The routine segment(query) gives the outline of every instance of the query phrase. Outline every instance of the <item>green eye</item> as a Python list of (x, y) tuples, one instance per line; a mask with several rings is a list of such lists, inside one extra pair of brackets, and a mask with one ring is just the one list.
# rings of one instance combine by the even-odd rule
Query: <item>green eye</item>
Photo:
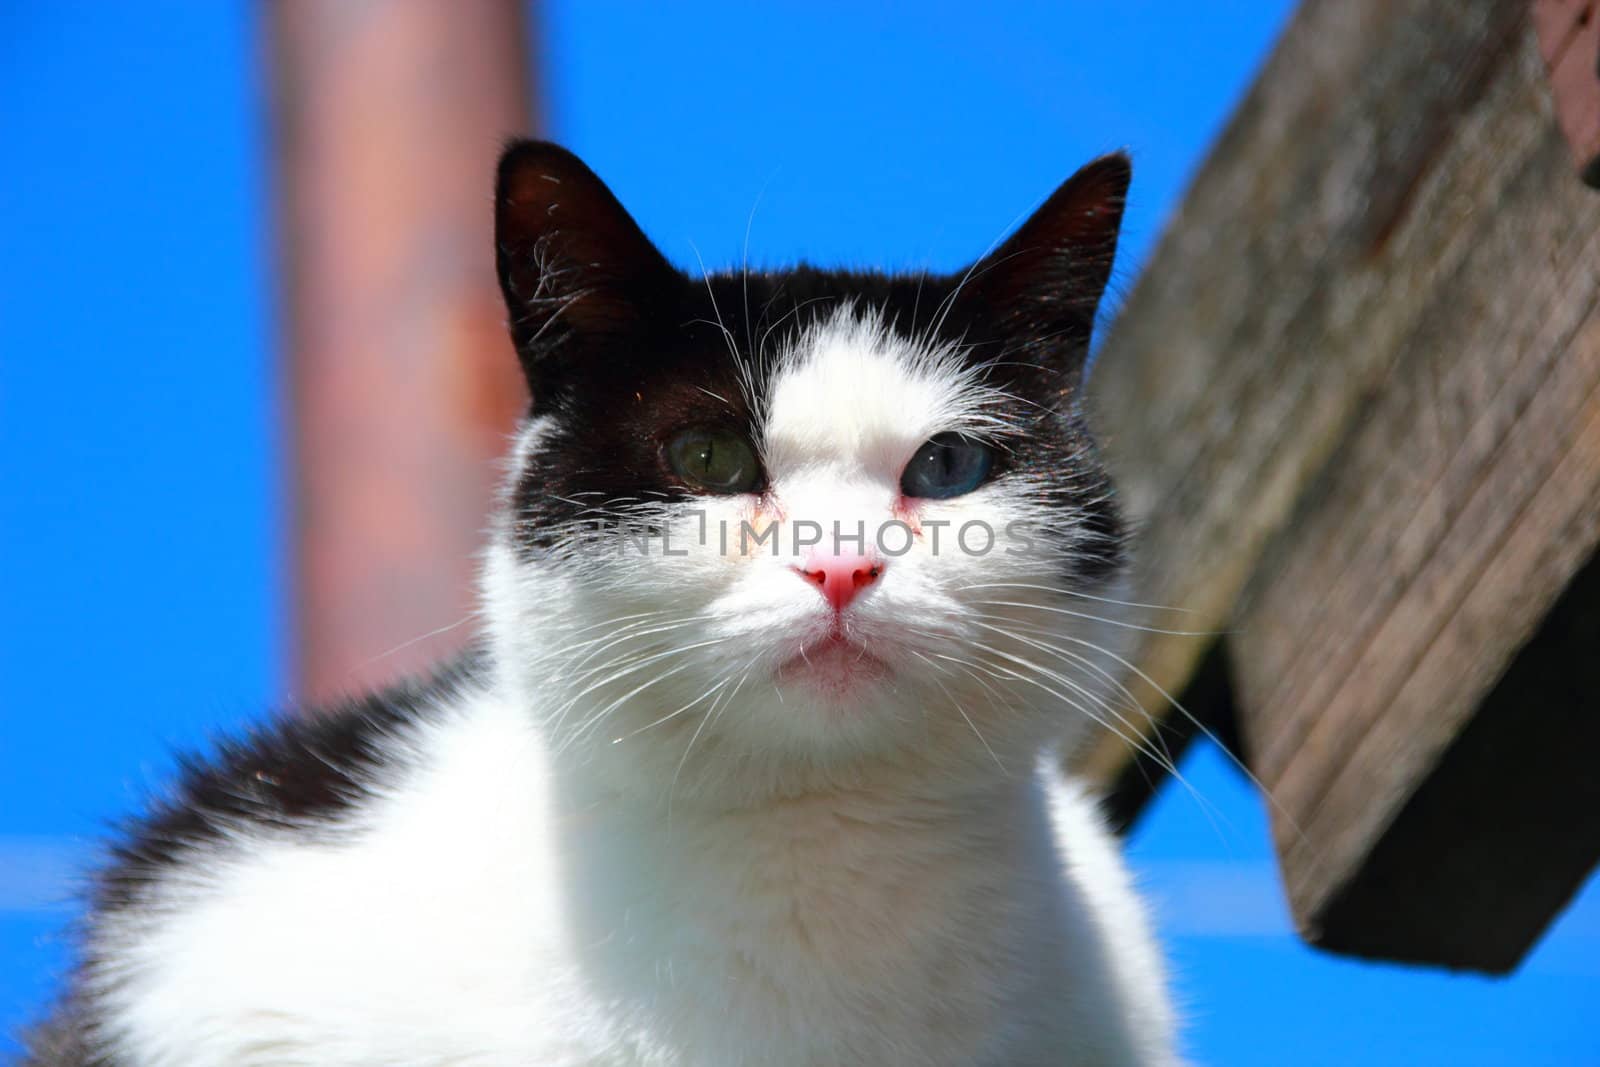
[(749, 493), (757, 489), (761, 481), (761, 472), (753, 448), (744, 437), (732, 431), (698, 428), (678, 432), (666, 445), (666, 455), (672, 470), (693, 487), (712, 493), (725, 494)]

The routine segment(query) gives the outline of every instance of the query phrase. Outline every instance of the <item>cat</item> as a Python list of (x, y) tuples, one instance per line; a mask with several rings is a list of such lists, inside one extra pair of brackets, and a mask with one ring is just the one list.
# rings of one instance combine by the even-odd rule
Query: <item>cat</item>
[(1115, 845), (1085, 791), (1059, 774), (1060, 752), (1113, 716), (1117, 592), (1126, 566), (1124, 525), (1081, 407), (1091, 327), (1112, 266), (1131, 164), (1118, 153), (1082, 167), (1000, 246), (953, 275), (795, 270), (686, 276), (671, 266), (597, 176), (557, 145), (520, 140), (503, 152), (494, 200), (497, 266), (513, 343), (533, 396), (495, 512), (482, 577), (483, 633), (434, 678), (276, 721), (198, 761), (116, 841), (92, 888), (79, 969), (54, 1016), (35, 1032), (28, 1064), (115, 1067), (230, 1065), (1159, 1065), (1179, 1062), (1163, 962)]

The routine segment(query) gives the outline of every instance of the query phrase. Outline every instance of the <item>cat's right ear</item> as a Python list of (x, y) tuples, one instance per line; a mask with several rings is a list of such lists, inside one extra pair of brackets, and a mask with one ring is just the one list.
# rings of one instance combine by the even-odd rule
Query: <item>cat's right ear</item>
[(504, 151), (498, 168), (495, 215), (498, 278), (508, 310), (510, 333), (536, 397), (542, 364), (556, 353), (614, 340), (638, 330), (651, 309), (680, 278), (602, 181), (570, 151), (545, 141), (514, 141)]
[(1112, 270), (1131, 172), (1130, 157), (1120, 152), (1094, 159), (1068, 179), (1000, 246), (957, 278), (957, 298), (1000, 324), (1015, 337), (1053, 341), (1054, 347), (1068, 352), (1071, 369), (1080, 369), (1085, 358), (1096, 312)]

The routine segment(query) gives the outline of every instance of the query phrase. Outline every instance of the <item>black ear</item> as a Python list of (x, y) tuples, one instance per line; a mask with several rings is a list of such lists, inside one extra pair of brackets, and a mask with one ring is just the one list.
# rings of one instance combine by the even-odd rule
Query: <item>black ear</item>
[(1126, 153), (1114, 153), (1090, 162), (1065, 181), (1009, 239), (967, 271), (958, 300), (975, 302), (1005, 333), (1030, 335), (1036, 341), (1073, 342), (1085, 353), (1095, 313), (1111, 272), (1127, 190), (1131, 180), (1131, 163)]
[(574, 340), (602, 340), (634, 332), (678, 276), (603, 182), (574, 154), (549, 142), (515, 141), (505, 149), (498, 168), (495, 215), (498, 278), (507, 306), (511, 335), (532, 385), (535, 366), (543, 357)]

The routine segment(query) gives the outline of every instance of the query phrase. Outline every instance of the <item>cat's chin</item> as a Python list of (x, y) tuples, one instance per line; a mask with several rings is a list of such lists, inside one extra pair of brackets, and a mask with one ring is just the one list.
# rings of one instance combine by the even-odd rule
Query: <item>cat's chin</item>
[(774, 678), (779, 686), (797, 689), (828, 702), (846, 704), (880, 685), (891, 676), (889, 664), (861, 643), (834, 630), (801, 648), (797, 653), (778, 667)]

